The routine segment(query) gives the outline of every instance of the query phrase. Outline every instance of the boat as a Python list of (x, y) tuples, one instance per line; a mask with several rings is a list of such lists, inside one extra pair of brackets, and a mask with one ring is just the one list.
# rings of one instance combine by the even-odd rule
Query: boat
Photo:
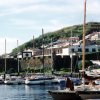
[(51, 84), (55, 82), (54, 79), (54, 77), (41, 75), (31, 75), (30, 77), (26, 77), (25, 82), (26, 85), (42, 85)]
[(15, 85), (24, 84), (24, 80), (19, 76), (9, 76), (11, 75), (7, 76), (6, 74), (6, 79), (4, 80), (4, 84), (9, 85)]
[[(84, 17), (83, 32), (83, 41), (82, 48), (83, 46), (82, 51), (82, 61), (83, 59), (82, 64), (82, 76), (83, 84), (78, 86), (74, 86), (72, 81), (68, 78), (67, 79), (66, 86), (67, 88), (63, 90), (50, 90), (48, 91), (51, 96), (52, 96), (53, 100), (78, 100), (93, 99), (100, 99), (100, 85), (96, 85), (95, 86), (94, 81), (97, 79), (92, 77), (91, 78), (87, 76), (86, 78), (85, 69), (85, 29), (86, 31), (85, 27), (86, 29), (85, 23), (86, 25), (86, 0), (84, 0)], [(87, 86), (85, 83), (85, 78), (89, 80), (89, 84)]]
[(42, 51), (42, 64), (43, 70), (43, 74), (39, 75), (37, 75), (35, 74), (36, 75), (32, 74), (34, 75), (28, 76), (26, 77), (25, 82), (26, 85), (38, 85), (45, 84), (43, 85), (49, 84), (56, 83), (55, 78), (54, 76), (50, 75), (46, 75), (44, 71), (44, 31), (42, 28), (42, 46), (43, 44)]
[(100, 85), (100, 67), (97, 67), (97, 65), (95, 66), (89, 66), (87, 70), (85, 71), (88, 76), (93, 76), (91, 77), (97, 78), (94, 82), (96, 83), (94, 84)]
[(81, 99), (78, 94), (74, 91), (64, 90), (56, 90), (52, 91), (48, 91), (51, 96), (52, 96), (53, 100), (81, 100)]
[(85, 78), (85, 82), (86, 84), (90, 82), (91, 81), (93, 81), (95, 85), (100, 85), (100, 74), (92, 72), (92, 71), (87, 73), (87, 71), (83, 72), (81, 70), (80, 72), (85, 74), (81, 74), (84, 76), (81, 76)]
[(96, 99), (100, 98), (100, 91), (76, 91), (62, 90), (58, 91), (60, 90), (55, 90), (53, 91), (48, 91), (50, 95), (52, 95), (53, 100), (81, 100), (92, 99), (90, 98), (95, 99)]
[[(4, 80), (4, 84), (10, 85), (14, 84), (12, 85), (17, 84), (23, 84), (24, 83), (24, 79), (19, 75), (19, 57), (18, 60), (18, 75), (16, 76), (11, 76), (11, 75), (6, 73), (6, 65), (7, 67), (6, 62), (6, 38), (5, 41), (5, 67)], [(18, 39), (17, 41), (17, 47), (18, 45)]]
[(3, 84), (4, 82), (4, 75), (0, 75), (0, 84)]
[(83, 85), (74, 86), (72, 81), (68, 78), (67, 77), (66, 85), (66, 89), (62, 90), (50, 90), (48, 91), (51, 96), (52, 96), (53, 100), (78, 100), (93, 99), (100, 99), (100, 85), (96, 85), (90, 84), (92, 85), (87, 85), (81, 84)]
[(75, 90), (74, 92), (74, 85), (72, 81), (71, 82), (70, 78), (67, 77), (66, 80), (67, 80), (66, 83), (67, 88), (62, 90), (52, 90), (48, 91), (51, 96), (52, 96), (53, 100), (81, 100), (81, 98)]

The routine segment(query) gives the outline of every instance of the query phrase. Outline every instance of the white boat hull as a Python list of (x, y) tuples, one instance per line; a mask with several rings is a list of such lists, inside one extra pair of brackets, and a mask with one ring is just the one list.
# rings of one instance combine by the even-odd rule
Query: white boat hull
[(42, 79), (26, 79), (25, 82), (26, 85), (35, 85), (48, 84), (52, 84), (54, 82), (53, 79), (54, 78), (46, 78)]
[(24, 79), (23, 79), (19, 77), (14, 76), (10, 77), (4, 80), (4, 84), (9, 84), (7, 85), (14, 84), (23, 84), (24, 83)]
[(38, 84), (36, 85), (41, 84), (45, 83), (44, 82), (43, 80), (36, 80), (38, 81), (34, 80), (31, 81), (27, 79), (25, 81), (26, 86), (27, 85), (33, 85)]
[(100, 79), (96, 80), (95, 79), (95, 84), (96, 84), (100, 85)]

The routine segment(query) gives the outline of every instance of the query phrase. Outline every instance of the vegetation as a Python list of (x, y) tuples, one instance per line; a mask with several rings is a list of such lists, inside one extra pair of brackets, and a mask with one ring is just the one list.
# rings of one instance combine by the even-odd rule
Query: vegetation
[[(85, 68), (86, 68), (90, 66), (94, 64), (91, 62), (91, 61), (85, 60)], [(78, 64), (78, 66), (77, 66), (80, 71), (82, 68), (82, 61), (79, 61)]]
[[(56, 41), (60, 38), (64, 38), (72, 36), (71, 35), (71, 30), (73, 34), (73, 36), (77, 36), (80, 37), (80, 40), (82, 36), (82, 32), (83, 26), (81, 25), (73, 25), (75, 26), (66, 27), (59, 30), (53, 32), (49, 32), (44, 34), (44, 44), (47, 44), (51, 42), (51, 37), (53, 41)], [(97, 31), (100, 30), (100, 23), (98, 22), (90, 22), (86, 24), (86, 34), (89, 34), (95, 30)], [(13, 49), (11, 53), (12, 55), (16, 55), (18, 49), (19, 52), (21, 52), (25, 49), (34, 47), (33, 46), (33, 40), (31, 40), (29, 41), (28, 42), (23, 44), (24, 45), (21, 45), (17, 48)], [(41, 48), (42, 42), (42, 35), (40, 35), (37, 39), (36, 37), (34, 44), (35, 48)]]

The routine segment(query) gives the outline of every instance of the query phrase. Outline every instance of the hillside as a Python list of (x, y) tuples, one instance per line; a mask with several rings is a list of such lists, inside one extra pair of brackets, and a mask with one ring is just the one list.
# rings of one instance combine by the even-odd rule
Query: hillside
[[(75, 26), (65, 27), (59, 30), (53, 32), (49, 32), (44, 34), (44, 44), (46, 44), (50, 43), (51, 39), (51, 37), (53, 41), (57, 41), (59, 38), (63, 38), (70, 37), (71, 36), (71, 32), (72, 30), (73, 36), (77, 36), (80, 37), (80, 40), (82, 36), (82, 32), (83, 26), (81, 25), (73, 25)], [(86, 35), (89, 34), (94, 31), (100, 31), (100, 22), (90, 22), (86, 24)], [(27, 42), (22, 45), (21, 44), (18, 48), (18, 51), (22, 52), (25, 48), (32, 48), (33, 46), (33, 40), (31, 40)], [(41, 48), (42, 42), (42, 35), (41, 35), (37, 38), (35, 38), (34, 44), (35, 48)], [(17, 51), (17, 48), (16, 48), (14, 49), (13, 49), (11, 53), (12, 55), (16, 55)]]

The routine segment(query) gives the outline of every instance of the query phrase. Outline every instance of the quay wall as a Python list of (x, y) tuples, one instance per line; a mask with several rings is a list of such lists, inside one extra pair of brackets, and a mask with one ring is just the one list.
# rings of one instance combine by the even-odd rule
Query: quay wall
[[(53, 59), (52, 64), (54, 69), (59, 69), (63, 67), (64, 68), (70, 68), (71, 66), (71, 60), (70, 56), (66, 56), (56, 55)], [(6, 67), (7, 65), (6, 69), (8, 72), (13, 71), (13, 72), (17, 72), (18, 66), (18, 60), (13, 58), (7, 58), (6, 61)], [(35, 58), (31, 58), (29, 62), (29, 67), (32, 68), (35, 66), (35, 67), (39, 67), (39, 64), (41, 67), (42, 63), (41, 57), (33, 57)], [(86, 60), (100, 60), (100, 53), (94, 53), (92, 54), (86, 54), (86, 57), (85, 55)], [(72, 65), (73, 69), (75, 68), (77, 63), (78, 63), (78, 61), (82, 60), (82, 56), (80, 55), (81, 56), (75, 55), (72, 57)], [(19, 64), (20, 70), (26, 67), (27, 70), (27, 61), (23, 60), (25, 59), (20, 59)], [(5, 60), (4, 58), (0, 58), (0, 72), (4, 72), (5, 64)], [(51, 66), (51, 59), (50, 54), (47, 58), (47, 55), (44, 59), (44, 63), (46, 63), (43, 65), (47, 66)]]
[[(18, 66), (17, 62), (18, 64), (17, 59), (11, 58), (6, 58), (6, 69), (7, 73), (9, 73), (13, 71), (13, 72), (17, 72), (17, 64)], [(0, 58), (0, 72), (4, 72), (5, 70), (5, 59), (4, 58)]]

